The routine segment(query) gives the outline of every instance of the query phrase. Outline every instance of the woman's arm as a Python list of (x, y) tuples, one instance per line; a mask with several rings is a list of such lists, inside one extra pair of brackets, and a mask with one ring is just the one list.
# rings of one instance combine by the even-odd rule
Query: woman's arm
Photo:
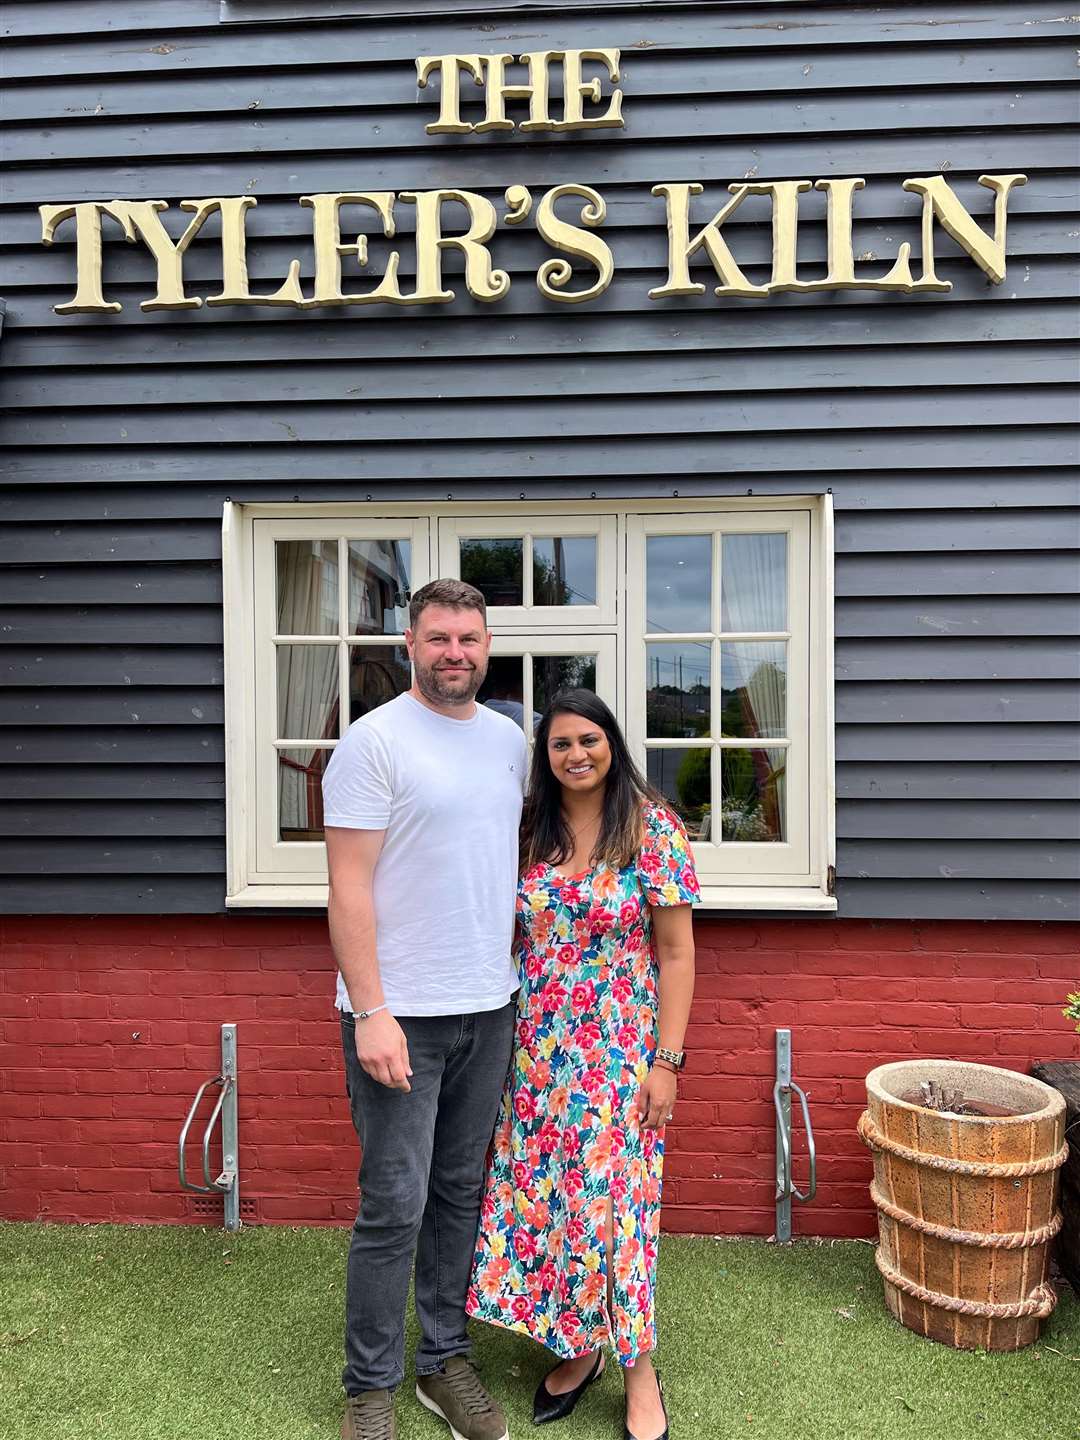
[[(688, 904), (669, 907), (663, 906), (650, 907), (659, 971), (659, 1046), (675, 1051), (682, 1051), (693, 996), (695, 973), (695, 954), (692, 921), (692, 907)], [(642, 1088), (638, 1102), (644, 1128), (657, 1128), (665, 1123), (673, 1108), (676, 1095), (677, 1071), (664, 1060), (656, 1060)]]

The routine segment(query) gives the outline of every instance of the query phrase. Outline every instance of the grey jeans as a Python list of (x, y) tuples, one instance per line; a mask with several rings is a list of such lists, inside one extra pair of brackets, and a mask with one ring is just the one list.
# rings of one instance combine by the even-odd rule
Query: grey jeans
[(371, 1389), (395, 1389), (404, 1375), (404, 1324), (410, 1273), (415, 1250), (415, 1303), (420, 1330), (416, 1374), (432, 1374), (452, 1355), (469, 1353), (465, 1313), (484, 1177), (484, 1164), (511, 1058), (516, 1004), (512, 1001), (497, 1010), (466, 1015), (431, 1017), (396, 1017), (406, 1035), (412, 1071), (410, 1092), (391, 1089), (371, 1079), (361, 1068), (355, 1051), (355, 1019), (344, 1011), (341, 1022), (347, 1089), (362, 1154), (359, 1178), (361, 1197), (349, 1252), (346, 1293), (344, 1389), (349, 1396)]

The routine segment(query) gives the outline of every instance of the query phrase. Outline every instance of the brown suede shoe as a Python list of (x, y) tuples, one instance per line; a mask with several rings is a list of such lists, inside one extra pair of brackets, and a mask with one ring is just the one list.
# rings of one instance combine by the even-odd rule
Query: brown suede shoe
[(485, 1389), (471, 1363), (463, 1356), (448, 1357), (442, 1370), (417, 1379), (416, 1394), (421, 1403), (448, 1423), (454, 1440), (508, 1440), (507, 1422), (503, 1411)]
[(390, 1390), (371, 1390), (347, 1399), (346, 1408), (341, 1427), (341, 1440), (397, 1440), (397, 1431), (393, 1411), (393, 1400)]

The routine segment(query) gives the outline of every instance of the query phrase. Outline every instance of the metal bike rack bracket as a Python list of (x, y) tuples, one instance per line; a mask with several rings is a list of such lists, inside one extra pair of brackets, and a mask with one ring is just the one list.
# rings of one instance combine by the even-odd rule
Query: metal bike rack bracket
[[(240, 1228), (240, 1196), (238, 1152), (237, 1071), (237, 1040), (235, 1023), (226, 1023), (221, 1026), (221, 1069), (219, 1074), (205, 1081), (199, 1088), (186, 1116), (178, 1141), (178, 1162), (179, 1182), (183, 1189), (202, 1194), (222, 1194), (224, 1198), (224, 1221), (226, 1230), (235, 1231)], [(201, 1154), (204, 1185), (187, 1179), (185, 1152), (188, 1135), (203, 1095), (211, 1086), (220, 1086), (220, 1092), (203, 1134)], [(220, 1118), (221, 1124), (223, 1169), (216, 1179), (211, 1176), (209, 1154), (212, 1135)]]
[[(793, 1197), (803, 1203), (813, 1200), (817, 1188), (816, 1165), (816, 1150), (806, 1093), (792, 1079), (792, 1050), (790, 1028), (776, 1029), (776, 1080), (772, 1091), (776, 1121), (776, 1241), (786, 1243), (792, 1239), (791, 1208)], [(791, 1131), (792, 1091), (799, 1097), (806, 1132), (809, 1164), (809, 1179), (805, 1192), (795, 1187), (792, 1176)]]

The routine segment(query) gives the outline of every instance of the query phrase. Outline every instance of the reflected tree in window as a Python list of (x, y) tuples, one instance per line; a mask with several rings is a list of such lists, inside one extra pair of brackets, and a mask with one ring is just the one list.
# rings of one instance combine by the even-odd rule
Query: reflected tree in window
[(784, 818), (784, 780), (787, 756), (786, 749), (744, 749), (724, 748), (721, 753), (721, 838), (726, 841), (749, 842), (777, 842), (785, 839)]
[[(535, 539), (531, 547), (533, 602), (536, 606), (555, 607), (576, 604), (595, 604), (595, 538), (582, 539)], [(460, 541), (460, 577), (480, 590), (488, 604), (494, 606), (519, 606), (524, 604), (524, 538), (468, 538)]]
[(460, 543), (460, 578), (480, 590), (487, 604), (493, 606), (520, 606), (523, 602), (523, 543), (521, 539), (485, 538), (481, 539), (462, 539)]

